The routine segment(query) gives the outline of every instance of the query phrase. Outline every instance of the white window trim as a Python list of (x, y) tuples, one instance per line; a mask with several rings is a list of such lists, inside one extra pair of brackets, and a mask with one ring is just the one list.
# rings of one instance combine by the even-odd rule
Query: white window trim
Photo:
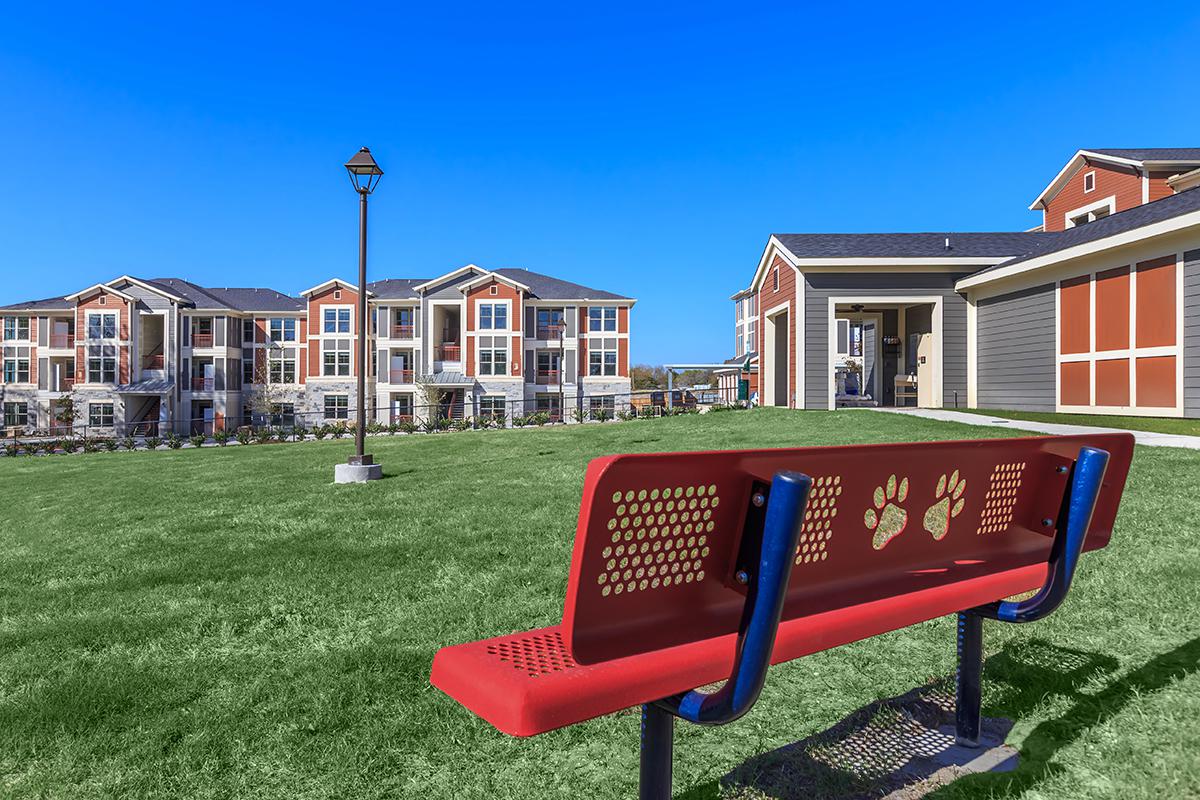
[[(591, 305), (588, 307), (587, 322), (587, 334), (592, 335), (618, 334), (620, 324), (619, 307), (614, 305)], [(601, 311), (600, 318), (600, 328), (595, 330), (591, 329), (591, 316), (593, 308)], [(607, 330), (604, 327), (608, 310), (612, 310), (613, 326), (613, 330)]]
[[(510, 339), (511, 333), (506, 334), (502, 330), (499, 336), (504, 342), (504, 348), (505, 357), (503, 362), (503, 370), (498, 374), (494, 372), (485, 374), (481, 370), (481, 358), (484, 348), (493, 353), (498, 349), (494, 346), (487, 348), (482, 347), (477, 336), (475, 351), (475, 374), (479, 377), (485, 377), (490, 379), (510, 377), (510, 365), (509, 354), (512, 350), (512, 344)], [(491, 367), (495, 368), (494, 360)]]
[[(119, 312), (105, 311), (87, 311), (85, 314), (85, 325), (83, 341), (95, 343), (107, 342), (114, 343), (120, 341), (120, 316)], [(97, 316), (101, 317), (110, 315), (115, 317), (114, 331), (115, 335), (111, 338), (101, 337), (96, 339), (92, 339), (87, 335), (91, 327), (90, 322), (91, 318)], [(103, 321), (101, 321), (101, 331), (103, 334)]]
[(1110, 215), (1116, 213), (1116, 199), (1114, 194), (1090, 204), (1065, 212), (1064, 217), (1064, 225), (1067, 230), (1076, 226), (1073, 219), (1084, 214), (1091, 216), (1094, 211), (1104, 208), (1107, 208)]
[[(30, 342), (32, 334), (32, 324), (29, 317), (18, 315), (11, 315), (3, 318), (5, 327), (7, 324), (7, 320), (11, 319), (16, 321), (16, 332), (18, 335), (13, 338), (8, 338), (3, 327), (0, 327), (0, 334), (3, 338), (3, 341), (14, 342)], [(19, 337), (19, 322), (24, 319), (26, 323), (25, 330), (25, 338)]]
[[(477, 301), (475, 304), (475, 310), (476, 314), (474, 327), (476, 332), (481, 333), (485, 331), (492, 333), (497, 332), (511, 332), (513, 329), (512, 304), (511, 300), (505, 299), (496, 299), (498, 300)], [(502, 328), (492, 327), (484, 329), (481, 325), (481, 320), (482, 316), (481, 312), (483, 305), (492, 306), (498, 306), (503, 305), (506, 309), (505, 317), (506, 321), (506, 326)], [(493, 324), (495, 318), (494, 309), (492, 310), (492, 318)]]
[[(1082, 179), (1083, 183), (1083, 192), (1085, 194), (1094, 192), (1096, 188), (1096, 170), (1090, 170), (1092, 171), (1085, 172)], [(1091, 179), (1091, 188), (1088, 188), (1089, 178)]]
[[(356, 323), (353, 305), (340, 305), (326, 304), (321, 307), (319, 337), (337, 338), (338, 337), (353, 337), (355, 334)], [(340, 311), (343, 310), (349, 310), (349, 331), (345, 332), (333, 331), (325, 331), (325, 316), (328, 311)]]

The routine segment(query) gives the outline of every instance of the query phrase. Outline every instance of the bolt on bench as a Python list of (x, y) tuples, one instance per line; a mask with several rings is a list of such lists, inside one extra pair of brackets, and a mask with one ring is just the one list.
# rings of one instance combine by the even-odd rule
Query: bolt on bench
[[(506, 734), (531, 736), (641, 704), (641, 798), (670, 797), (673, 719), (718, 726), (744, 716), (760, 695), (769, 666), (948, 614), (958, 614), (957, 735), (960, 742), (977, 746), (980, 723), (983, 618), (1028, 623), (1055, 611), (1070, 588), (1080, 553), (1107, 545), (1134, 449), (1131, 434), (1114, 434), (842, 447), (611, 456), (594, 460), (587, 469), (562, 622), (556, 626), (443, 648), (434, 657), (431, 683)], [(724, 679), (726, 685), (710, 695), (695, 689)], [(1019, 603), (1002, 599), (1034, 590), (1036, 595)]]

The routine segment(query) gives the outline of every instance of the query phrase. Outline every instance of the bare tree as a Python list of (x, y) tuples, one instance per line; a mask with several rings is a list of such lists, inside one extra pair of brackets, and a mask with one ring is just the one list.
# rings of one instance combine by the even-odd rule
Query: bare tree
[(427, 419), (436, 421), (441, 414), (441, 406), (448, 393), (444, 388), (434, 383), (431, 376), (419, 375), (413, 380), (424, 399), (424, 403), (427, 409), (426, 414)]

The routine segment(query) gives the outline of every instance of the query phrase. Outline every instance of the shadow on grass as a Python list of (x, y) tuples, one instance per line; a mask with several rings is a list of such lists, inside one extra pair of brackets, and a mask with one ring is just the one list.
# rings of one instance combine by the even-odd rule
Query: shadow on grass
[[(825, 731), (744, 762), (721, 779), (694, 787), (678, 796), (687, 800), (706, 800), (723, 796), (757, 798), (860, 798), (875, 797), (947, 774), (944, 767), (961, 768), (984, 751), (958, 748), (953, 744), (954, 699), (952, 679), (947, 678), (898, 697), (878, 701), (859, 709)], [(943, 787), (930, 786), (913, 796), (941, 798), (976, 796), (993, 798), (1018, 796), (1058, 772), (1055, 755), (1095, 726), (1112, 717), (1138, 697), (1161, 690), (1174, 681), (1200, 669), (1200, 638), (1195, 638), (1091, 692), (1088, 687), (1111, 677), (1120, 664), (1111, 656), (1059, 647), (1045, 641), (1012, 642), (986, 662), (984, 680), (988, 698), (983, 711), (1020, 720), (1052, 695), (1068, 698), (1073, 704), (1064, 716), (1039, 724), (1024, 741), (1016, 764), (1006, 762), (1001, 768), (977, 774), (964, 774)], [(1003, 719), (984, 719), (985, 746), (1001, 745), (1012, 725)]]

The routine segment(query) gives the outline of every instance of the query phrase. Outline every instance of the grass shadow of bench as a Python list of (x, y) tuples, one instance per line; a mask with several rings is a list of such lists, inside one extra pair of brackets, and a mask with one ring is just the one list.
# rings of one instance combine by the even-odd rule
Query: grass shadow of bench
[[(1138, 697), (1162, 689), (1175, 680), (1200, 669), (1200, 638), (1195, 638), (1118, 678), (1110, 679), (1120, 665), (1112, 656), (1065, 648), (1040, 640), (1010, 642), (985, 664), (985, 714), (1002, 714), (1018, 720), (1031, 713), (1052, 694), (1066, 698), (1072, 705), (1065, 715), (1040, 723), (1023, 741), (1017, 760), (978, 774), (955, 773), (982, 753), (953, 745), (954, 704), (952, 678), (945, 678), (897, 697), (880, 700), (858, 709), (833, 726), (807, 738), (746, 761), (719, 780), (697, 786), (679, 796), (690, 800), (723, 796), (741, 798), (874, 798), (925, 782), (922, 792), (910, 795), (946, 799), (962, 796), (1001, 797), (1018, 795), (1055, 773), (1054, 755)], [(1013, 725), (1004, 718), (987, 717), (984, 722), (985, 746), (1002, 743)], [(948, 786), (929, 785), (933, 781), (954, 778)]]

